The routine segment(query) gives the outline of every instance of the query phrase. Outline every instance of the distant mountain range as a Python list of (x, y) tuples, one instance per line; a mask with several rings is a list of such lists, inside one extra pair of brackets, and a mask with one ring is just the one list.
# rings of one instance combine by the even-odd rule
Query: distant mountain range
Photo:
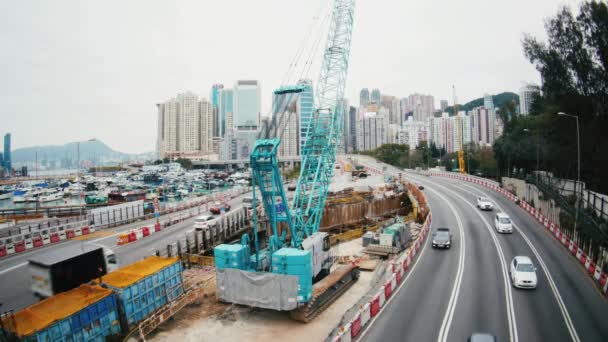
[[(494, 107), (498, 109), (502, 107), (506, 103), (513, 101), (515, 101), (515, 105), (519, 105), (519, 97), (517, 94), (510, 92), (505, 92), (492, 96), (493, 98)], [(474, 108), (479, 107), (484, 105), (484, 99), (483, 97), (471, 101), (463, 105), (458, 103), (458, 111), (468, 111)], [(453, 106), (449, 106), (445, 111), (453, 115)]]
[(27, 163), (36, 161), (36, 154), (39, 162), (43, 160), (54, 161), (71, 160), (76, 161), (80, 154), (80, 160), (92, 160), (100, 162), (137, 160), (146, 159), (153, 159), (154, 153), (131, 154), (115, 151), (97, 138), (92, 140), (79, 142), (73, 142), (63, 145), (52, 145), (28, 147), (16, 149), (12, 151), (12, 159), (14, 163)]

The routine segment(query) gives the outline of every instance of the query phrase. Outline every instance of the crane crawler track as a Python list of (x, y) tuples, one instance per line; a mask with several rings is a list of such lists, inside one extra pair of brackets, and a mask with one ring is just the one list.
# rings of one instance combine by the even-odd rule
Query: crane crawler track
[(340, 265), (327, 276), (320, 281), (313, 285), (313, 294), (312, 298), (309, 302), (290, 312), (290, 317), (294, 320), (306, 323), (311, 321), (322, 312), (337, 299), (357, 281), (359, 277), (359, 267), (355, 265)]

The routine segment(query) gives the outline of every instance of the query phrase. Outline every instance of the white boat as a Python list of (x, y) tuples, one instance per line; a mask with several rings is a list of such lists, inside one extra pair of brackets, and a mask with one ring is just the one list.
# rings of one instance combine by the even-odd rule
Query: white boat
[(64, 199), (63, 198), (63, 193), (59, 192), (53, 192), (55, 193), (51, 193), (44, 195), (40, 196), (38, 200), (40, 202), (50, 202), (60, 200)]
[(25, 203), (27, 200), (25, 196), (26, 195), (18, 195), (13, 197), (13, 203)]
[(42, 193), (42, 191), (37, 189), (35, 190), (29, 191), (25, 196), (25, 201), (28, 202), (37, 202), (38, 200), (38, 199)]
[(11, 199), (9, 198), (13, 197), (13, 191), (11, 190), (0, 190), (0, 200)]
[(169, 198), (177, 198), (178, 196), (177, 194), (173, 192), (170, 192), (166, 194), (166, 197)]

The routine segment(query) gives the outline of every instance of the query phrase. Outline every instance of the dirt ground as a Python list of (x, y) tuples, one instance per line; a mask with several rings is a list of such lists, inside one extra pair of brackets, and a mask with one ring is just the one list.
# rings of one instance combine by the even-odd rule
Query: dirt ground
[[(184, 309), (172, 320), (160, 327), (155, 335), (149, 340), (158, 341), (236, 341), (240, 342), (251, 341), (283, 341), (287, 340), (291, 342), (304, 341), (323, 341), (334, 328), (338, 325), (343, 314), (354, 305), (369, 289), (373, 276), (372, 272), (361, 272), (359, 280), (328, 308), (308, 324), (297, 322), (290, 319), (288, 313), (247, 307), (216, 302), (214, 296), (207, 297), (199, 304), (190, 305)], [(341, 244), (338, 250), (338, 255), (351, 255), (361, 253), (361, 238)]]

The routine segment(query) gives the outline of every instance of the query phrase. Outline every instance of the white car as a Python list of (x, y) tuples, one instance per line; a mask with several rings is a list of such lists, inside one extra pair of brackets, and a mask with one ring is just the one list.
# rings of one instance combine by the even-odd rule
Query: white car
[(496, 214), (494, 223), (496, 231), (500, 233), (513, 233), (512, 221), (511, 220), (507, 214), (501, 212)]
[(515, 256), (510, 265), (510, 275), (513, 286), (517, 288), (535, 289), (538, 282), (536, 272), (536, 268), (529, 257), (523, 256)]
[(483, 197), (477, 197), (477, 207), (482, 210), (493, 210), (493, 205), (491, 201), (487, 198)]
[(194, 223), (194, 228), (197, 230), (202, 230), (207, 228), (209, 224), (209, 221), (213, 220), (215, 217), (211, 215), (201, 215), (197, 217), (196, 216)]

